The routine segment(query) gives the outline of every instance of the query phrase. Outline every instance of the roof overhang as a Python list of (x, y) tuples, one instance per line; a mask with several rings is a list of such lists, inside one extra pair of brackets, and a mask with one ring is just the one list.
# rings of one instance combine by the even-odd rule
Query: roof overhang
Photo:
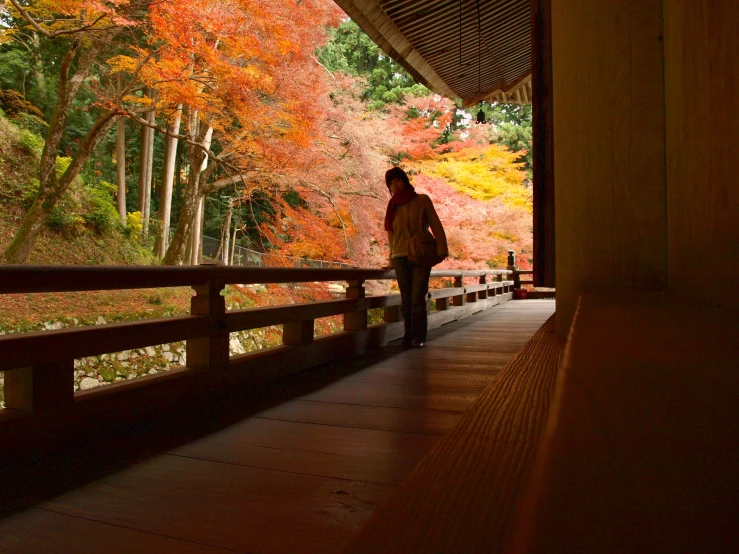
[(531, 103), (531, 0), (336, 0), (338, 5), (390, 56), (406, 69), (416, 80), (438, 94), (452, 98), (461, 98), (464, 108), (484, 100), (525, 104)]

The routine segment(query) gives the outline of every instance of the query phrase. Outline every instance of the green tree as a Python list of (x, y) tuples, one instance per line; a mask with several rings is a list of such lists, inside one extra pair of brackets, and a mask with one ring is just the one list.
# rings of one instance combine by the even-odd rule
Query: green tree
[(429, 89), (415, 82), (413, 78), (407, 71), (388, 56), (351, 20), (347, 20), (334, 29), (329, 30), (330, 38), (326, 45), (316, 51), (320, 62), (331, 71), (339, 71), (362, 78), (366, 81), (366, 86), (361, 98), (369, 103), (368, 109), (382, 109), (388, 104), (403, 104), (406, 97), (424, 96), (430, 94)]

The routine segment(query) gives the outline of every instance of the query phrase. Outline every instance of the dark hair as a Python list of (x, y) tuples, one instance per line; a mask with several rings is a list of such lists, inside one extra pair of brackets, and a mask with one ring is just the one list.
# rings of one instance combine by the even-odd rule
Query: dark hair
[(408, 176), (404, 170), (399, 167), (394, 167), (386, 171), (385, 178), (386, 186), (390, 189), (390, 183), (393, 179), (398, 178), (405, 182), (406, 187), (411, 187), (411, 184), (409, 180)]

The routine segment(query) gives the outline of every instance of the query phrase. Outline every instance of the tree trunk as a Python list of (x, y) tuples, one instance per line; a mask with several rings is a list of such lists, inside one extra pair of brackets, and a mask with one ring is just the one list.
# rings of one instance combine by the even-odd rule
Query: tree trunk
[(10, 263), (24, 263), (28, 258), (57, 199), (50, 194), (49, 197), (38, 196), (34, 201), (31, 207), (24, 218), (17, 232), (11, 245), (5, 253), (5, 259)]
[[(177, 228), (167, 251), (163, 259), (163, 264), (170, 265), (180, 265), (190, 261), (191, 256), (186, 256), (188, 247), (192, 245), (190, 234), (197, 231), (193, 226), (199, 210), (201, 197), (200, 184), (201, 175), (207, 164), (207, 155), (202, 148), (191, 144), (189, 158), (190, 170), (181, 207)], [(209, 147), (213, 131), (212, 127), (201, 131), (198, 112), (194, 112), (189, 115), (188, 122), (188, 133), (191, 139)]]
[(234, 264), (234, 260), (236, 244), (236, 241), (237, 229), (235, 225), (234, 228), (232, 240), (231, 245), (230, 260), (227, 265), (232, 265)]
[(126, 226), (126, 165), (125, 158), (126, 154), (125, 135), (125, 119), (120, 118), (117, 123), (116, 161), (117, 167), (117, 183), (118, 187), (117, 202), (117, 209), (123, 225)]
[(202, 256), (202, 236), (204, 204), (204, 197), (200, 195), (198, 206), (193, 224), (191, 230), (191, 246), (189, 262), (190, 265), (197, 265), (201, 262)]
[[(142, 217), (142, 238), (147, 239), (148, 233), (150, 214), (153, 157), (154, 137), (154, 129), (142, 124), (141, 129), (141, 142), (140, 161), (139, 184), (139, 196), (138, 207)], [(157, 116), (153, 107), (147, 113), (145, 118), (147, 122), (153, 125)], [(149, 93), (153, 96), (153, 92), (149, 89)]]
[(233, 198), (229, 198), (229, 204), (228, 209), (222, 235), (224, 239), (222, 247), (222, 258), (221, 258), (225, 265), (229, 265), (230, 237), (230, 229), (233, 211)]
[[(148, 144), (150, 136), (148, 126), (141, 124), (140, 129), (139, 171), (138, 194), (138, 210), (142, 216), (142, 223), (145, 212), (145, 202), (146, 194), (145, 190), (148, 180), (147, 172), (149, 168), (147, 157), (149, 151)], [(147, 121), (149, 117), (147, 113), (144, 117)]]
[[(172, 196), (174, 180), (178, 139), (175, 137), (168, 136), (165, 140), (165, 156), (159, 208), (160, 231), (155, 246), (155, 254), (161, 258), (166, 253), (169, 241), (169, 235), (171, 219)], [(180, 130), (182, 111), (182, 105), (179, 105), (173, 122), (169, 129), (170, 133), (175, 134), (179, 134)]]
[[(57, 98), (46, 135), (39, 165), (39, 192), (31, 208), (25, 216), (13, 241), (4, 254), (5, 260), (10, 263), (24, 263), (30, 254), (45, 222), (56, 203), (77, 176), (103, 136), (112, 128), (116, 120), (115, 114), (111, 112), (103, 112), (80, 142), (77, 152), (63, 175), (57, 177), (56, 164), (60, 144), (65, 132), (68, 117), (71, 112), (71, 106), (81, 86), (87, 80), (94, 65), (94, 61), (102, 48), (108, 44), (118, 31), (111, 31), (98, 36), (97, 40), (83, 47), (83, 42), (79, 40), (74, 41), (59, 63), (59, 76), (57, 82)], [(73, 62), (76, 69), (71, 73)]]
[(45, 76), (43, 72), (43, 63), (41, 55), (40, 37), (38, 33), (33, 32), (31, 36), (31, 40), (33, 48), (34, 66), (34, 75), (44, 108), (46, 108), (47, 96), (48, 98)]
[[(58, 179), (55, 172), (45, 176), (45, 180), (40, 182), (39, 193), (23, 220), (11, 244), (3, 255), (7, 263), (25, 263), (31, 253), (49, 215), (58, 201), (73, 181), (79, 174), (84, 164), (97, 146), (99, 142), (115, 124), (116, 119), (113, 113), (106, 113), (98, 120), (83, 139), (76, 154), (65, 172)], [(53, 160), (57, 159), (54, 153)]]
[[(147, 182), (145, 188), (145, 209), (142, 220), (143, 222), (143, 233), (145, 240), (148, 236), (149, 227), (151, 216), (151, 202), (153, 179), (153, 165), (155, 134), (154, 128), (148, 128), (149, 138), (147, 142), (148, 149), (147, 156)], [(149, 123), (153, 125), (156, 123), (156, 113), (153, 109), (148, 116)]]

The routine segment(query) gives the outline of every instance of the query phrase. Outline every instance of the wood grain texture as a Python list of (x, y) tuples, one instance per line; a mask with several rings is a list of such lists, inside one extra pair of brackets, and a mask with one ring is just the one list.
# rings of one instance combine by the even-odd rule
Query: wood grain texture
[(533, 253), (536, 270), (534, 278), (535, 285), (541, 287), (555, 287), (555, 208), (554, 145), (552, 52), (551, 0), (531, 0), (532, 30), (532, 145), (533, 191)]
[(511, 552), (541, 553), (582, 552), (736, 552), (739, 548), (739, 504), (739, 473), (735, 470), (739, 449), (739, 319), (736, 312), (692, 304), (663, 292), (625, 295), (583, 295), (571, 333), (559, 377), (552, 413)]
[(406, 408), (391, 408), (375, 406), (337, 404), (304, 400), (295, 400), (254, 415), (255, 418), (271, 419), (366, 429), (373, 429), (437, 435), (441, 435), (450, 430), (460, 417), (459, 412), (447, 412), (435, 410), (422, 410)]
[[(164, 536), (153, 533), (142, 532), (104, 522), (97, 522), (75, 515), (67, 515), (40, 509), (33, 509), (8, 519), (3, 526), (3, 531), (0, 535), (0, 552), (16, 554), (63, 553), (88, 554), (99, 554), (103, 552), (111, 554), (149, 554), (157, 552), (161, 553), (202, 554), (223, 554), (234, 551)], [(84, 536), (86, 540), (80, 541), (79, 536)]]
[[(102, 456), (88, 440), (84, 456), (75, 450), (68, 457), (48, 456), (41, 472), (30, 467), (16, 483), (17, 471), (0, 474), (0, 491), (16, 491), (15, 505), (39, 507), (0, 521), (0, 537), (22, 537), (29, 527), (37, 526), (29, 538), (37, 552), (54, 552), (57, 544), (66, 546), (64, 551), (116, 551), (110, 543), (143, 534), (140, 544), (154, 551), (189, 552), (189, 545), (199, 545), (206, 553), (218, 548), (241, 552), (336, 552), (345, 547), (375, 510), (456, 422), (484, 389), (471, 383), (492, 379), (552, 312), (554, 301), (505, 302), (481, 314), (431, 330), (426, 349), (402, 350), (398, 345), (278, 381), (270, 394), (255, 387), (253, 395), (234, 396), (223, 415), (213, 405), (204, 410), (197, 398), (187, 400), (187, 418), (171, 415), (156, 433), (148, 427), (119, 446), (113, 439)], [(100, 460), (119, 460), (122, 454), (135, 463), (121, 471), (121, 463), (106, 471)], [(272, 394), (288, 401), (277, 406), (268, 398), (259, 410), (247, 405)], [(462, 352), (454, 360), (454, 346), (480, 341), (479, 349)], [(128, 451), (141, 442), (146, 443), (142, 454)], [(183, 541), (171, 543), (146, 542), (149, 535), (165, 541)], [(27, 468), (29, 464), (20, 459), (14, 467)]]
[(132, 467), (103, 482), (92, 484), (40, 505), (43, 509), (100, 522), (111, 522), (122, 527), (243, 552), (336, 552), (347, 542), (373, 510), (392, 490), (391, 486), (262, 469), (170, 455), (164, 455)]
[[(395, 279), (394, 271), (386, 272), (381, 269), (371, 268), (333, 269), (303, 268), (280, 268), (272, 267), (248, 268), (233, 266), (162, 267), (142, 266), (45, 266), (3, 265), (0, 269), (0, 294), (101, 290), (111, 290), (204, 285), (210, 281), (227, 284), (291, 283), (320, 281), (327, 282), (358, 280), (388, 280)], [(505, 270), (432, 270), (431, 277), (477, 277), (483, 275), (507, 275), (512, 272)]]
[(621, 288), (656, 289), (665, 288), (667, 245), (666, 228), (664, 88), (661, 33), (662, 0), (593, 2), (589, 0), (551, 0), (552, 49), (555, 140), (554, 144), (556, 245), (557, 327), (560, 336), (565, 337), (581, 290), (608, 290)]
[[(667, 179), (669, 288), (675, 292), (716, 305), (739, 307), (739, 187), (736, 174), (736, 161), (739, 157), (739, 47), (739, 3), (731, 0), (700, 2), (685, 0), (664, 0), (667, 143)], [(702, 277), (687, 285), (685, 268), (696, 268)], [(720, 295), (714, 279), (720, 276)]]
[[(438, 440), (438, 436), (434, 435), (371, 429), (362, 429), (342, 426), (292, 422), (261, 418), (251, 418), (204, 438), (170, 452), (174, 455), (252, 467), (388, 485), (396, 485), (411, 472), (420, 460)], [(388, 444), (403, 444), (402, 448), (388, 448)]]
[(510, 531), (516, 498), (532, 467), (537, 445), (544, 428), (563, 344), (556, 338), (554, 323), (551, 318), (518, 353), (463, 417), (451, 433), (438, 443), (381, 508), (377, 510), (346, 552), (501, 552)]

